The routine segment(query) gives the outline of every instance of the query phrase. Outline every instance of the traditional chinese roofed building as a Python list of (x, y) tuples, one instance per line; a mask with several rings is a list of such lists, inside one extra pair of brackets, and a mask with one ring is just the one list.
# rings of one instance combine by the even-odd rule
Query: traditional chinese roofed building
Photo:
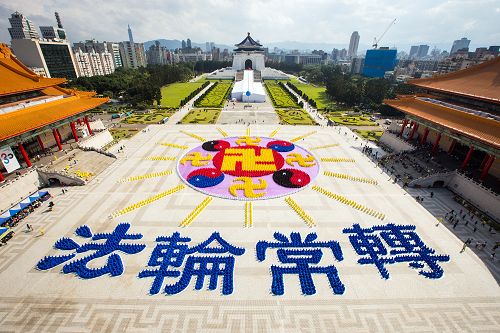
[[(32, 167), (29, 155), (41, 153), (51, 146), (57, 146), (61, 151), (63, 138), (72, 137), (77, 143), (79, 138), (78, 131), (82, 136), (93, 135), (85, 113), (107, 102), (109, 98), (96, 98), (94, 92), (87, 92), (64, 88), (58, 85), (65, 83), (67, 79), (59, 78), (46, 78), (38, 76), (16, 58), (6, 44), (0, 44), (0, 76), (2, 80), (0, 87), (0, 148), (2, 152), (12, 150), (12, 155), (17, 155), (24, 160), (26, 167)], [(8, 168), (1, 168), (0, 173), (0, 181), (4, 180), (3, 172), (11, 172), (16, 169)], [(75, 121), (79, 124), (78, 130)]]
[(448, 168), (457, 170), (464, 173), (471, 178), (479, 181), (491, 188), (497, 193), (499, 189), (500, 167), (498, 160), (500, 153), (500, 56), (487, 62), (459, 71), (430, 78), (412, 80), (408, 82), (421, 89), (423, 93), (400, 96), (396, 99), (383, 101), (387, 104), (404, 113), (406, 117), (398, 131), (398, 136), (408, 141), (412, 141), (423, 149), (427, 146), (433, 154), (448, 155)]

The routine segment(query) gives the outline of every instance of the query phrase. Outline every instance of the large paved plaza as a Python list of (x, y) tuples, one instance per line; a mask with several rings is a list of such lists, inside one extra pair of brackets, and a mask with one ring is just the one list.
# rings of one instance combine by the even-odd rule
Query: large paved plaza
[[(460, 254), (463, 242), (445, 227), (436, 227), (437, 220), (361, 152), (359, 143), (333, 128), (269, 125), (151, 125), (128, 141), (116, 161), (85, 186), (71, 188), (64, 196), (58, 189), (50, 189), (56, 208), (51, 212), (42, 207), (26, 219), (36, 230), (32, 233), (19, 232), (0, 251), (0, 331), (40, 332), (45, 331), (78, 332), (116, 331), (125, 332), (239, 332), (498, 332), (500, 327), (500, 288), (487, 267), (469, 248)], [(190, 151), (210, 140), (223, 140), (230, 137), (241, 137), (242, 142), (253, 142), (258, 138), (291, 142), (313, 155), (310, 160), (296, 156), (285, 163), (306, 169), (310, 165), (319, 166), (317, 174), (310, 172), (310, 184), (288, 194), (265, 200), (231, 200), (205, 194), (179, 178), (187, 164), (204, 166), (204, 159), (186, 159)], [(165, 288), (178, 283), (187, 272), (186, 265), (173, 262), (158, 292), (152, 292), (154, 277), (138, 277), (142, 271), (155, 269), (151, 258), (158, 236), (172, 236), (174, 232), (191, 239), (190, 247), (205, 241), (216, 231), (232, 246), (234, 262), (233, 286), (222, 289), (223, 276), (213, 290), (209, 290), (210, 278), (206, 277), (203, 286), (196, 286), (194, 276), (183, 290), (177, 289), (167, 295)], [(144, 249), (133, 248), (132, 253), (117, 252), (125, 270), (118, 276), (105, 275), (89, 279), (79, 278), (79, 271), (65, 274), (61, 271), (66, 262), (46, 270), (36, 269), (37, 264), (43, 257), (72, 253), (67, 250), (57, 250), (52, 246), (62, 237), (71, 238), (81, 245), (86, 238), (75, 236), (75, 229), (86, 224), (93, 233), (112, 233), (119, 223), (130, 223), (128, 234), (142, 234), (142, 239), (126, 239), (122, 243), (146, 245)], [(372, 250), (371, 254), (403, 259), (399, 262), (385, 262), (385, 269), (379, 269), (373, 264), (359, 264), (357, 260), (368, 255), (358, 254), (344, 229), (352, 228), (356, 223), (363, 229), (375, 227), (370, 235), (388, 234), (384, 244), (388, 251), (415, 244), (415, 238), (393, 239), (389, 232), (391, 224), (415, 226), (415, 232), (407, 228), (404, 235), (418, 235), (424, 244), (436, 252), (427, 255), (442, 258), (432, 264), (406, 260), (398, 253), (383, 253), (379, 246)], [(306, 255), (294, 241), (284, 253), (272, 246), (281, 242), (272, 236), (276, 231), (290, 239), (293, 232), (300, 233), (302, 245), (309, 241), (318, 252)], [(313, 286), (303, 278), (302, 291), (299, 274), (308, 275), (307, 269), (292, 271), (298, 261), (318, 269), (312, 275)], [(279, 267), (291, 268), (284, 276), (281, 295), (273, 282)], [(88, 267), (96, 269), (106, 265), (107, 255), (89, 262)], [(220, 258), (229, 256), (216, 248), (212, 251)], [(265, 247), (265, 258), (256, 248), (258, 243)], [(371, 248), (374, 241), (371, 237), (364, 245)], [(259, 192), (258, 186), (251, 185), (249, 191)], [(230, 267), (230, 260), (223, 263), (226, 272)], [(203, 265), (203, 261), (194, 264), (194, 270)], [(206, 270), (214, 269), (216, 263), (210, 263)], [(35, 238), (41, 229), (45, 234)], [(75, 259), (84, 257), (83, 250)], [(316, 233), (317, 239), (306, 235)]]

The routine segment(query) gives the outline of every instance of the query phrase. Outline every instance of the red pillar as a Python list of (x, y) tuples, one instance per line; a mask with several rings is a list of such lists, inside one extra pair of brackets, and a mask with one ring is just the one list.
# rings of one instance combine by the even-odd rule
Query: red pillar
[(460, 168), (461, 170), (465, 169), (470, 161), (471, 158), (474, 151), (474, 147), (472, 146), (470, 146), (470, 148)]
[(493, 163), (495, 159), (495, 157), (494, 155), (490, 155), (487, 162), (485, 164), (483, 169), (481, 173), (480, 180), (482, 181), (485, 179), (489, 172), (489, 170)]
[(398, 136), (401, 137), (402, 137), (404, 130), (405, 129), (408, 122), (409, 121), (405, 118), (403, 122), (402, 127)]
[(60, 152), (62, 150), (62, 146), (60, 140), (60, 138), (57, 132), (58, 132), (57, 129), (54, 129), (53, 131), (53, 135), (56, 141), (57, 145), (59, 149)]
[(410, 134), (409, 139), (409, 140), (413, 140), (412, 139), (415, 133), (418, 129), (419, 125), (415, 122), (414, 123), (413, 128)]
[(90, 135), (93, 135), (93, 133), (90, 127), (90, 124), (89, 124), (87, 116), (85, 116), (84, 119), (84, 121), (86, 125)]
[(75, 140), (76, 142), (80, 141), (78, 139), (77, 131), (76, 133), (75, 123), (74, 122), (70, 122), (71, 129)]
[(454, 150), (456, 145), (456, 141), (454, 138), (448, 150), (448, 154), (451, 154)]
[(59, 141), (62, 142), (62, 136), (61, 136), (59, 131), (56, 127), (56, 132), (59, 138)]
[(438, 133), (437, 137), (435, 141), (432, 149), (432, 153), (435, 153), (437, 151), (441, 137), (441, 133)]
[(21, 142), (20, 144), (19, 142), (18, 147), (26, 163), (28, 168), (32, 166), (32, 165), (26, 151), (25, 150)]
[(426, 141), (429, 131), (429, 129), (427, 128), (425, 128), (424, 133), (420, 141), (420, 145), (423, 145)]
[(43, 150), (45, 149), (45, 148), (42, 140), (39, 134), (37, 137), (37, 139), (38, 143), (42, 151)]
[(81, 125), (81, 121), (79, 117), (77, 120), (77, 124), (80, 125)]
[(489, 154), (485, 154), (485, 155), (480, 165), (479, 169), (482, 170), (483, 170), (483, 169), (485, 165), (489, 160), (490, 159), (490, 155)]
[(0, 182), (3, 182), (5, 179), (2, 173), (0, 171)]

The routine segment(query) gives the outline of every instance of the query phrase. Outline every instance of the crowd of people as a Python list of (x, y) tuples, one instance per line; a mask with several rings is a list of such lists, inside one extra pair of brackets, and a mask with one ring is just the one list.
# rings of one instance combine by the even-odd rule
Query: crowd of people
[[(471, 211), (464, 211), (462, 208), (458, 213), (453, 209), (446, 213), (444, 219), (453, 225), (452, 228), (455, 229), (458, 225), (462, 225), (466, 227), (472, 228), (472, 233), (474, 234), (478, 231), (478, 227), (487, 228), (489, 233), (495, 233), (491, 224), (488, 224), (486, 220), (481, 220)], [(475, 240), (475, 248), (479, 250), (486, 250), (488, 242), (484, 240)], [(470, 237), (464, 241), (462, 249), (460, 253), (464, 252), (466, 248), (471, 246), (474, 242), (474, 238)], [(500, 242), (496, 242), (491, 250), (490, 257), (491, 260), (495, 260), (496, 250), (500, 246)]]
[(42, 205), (42, 202), (47, 200), (50, 198), (50, 194), (48, 194), (34, 201), (28, 206), (24, 208), (12, 216), (0, 226), (4, 227), (8, 227), (11, 228), (16, 226), (29, 215)]

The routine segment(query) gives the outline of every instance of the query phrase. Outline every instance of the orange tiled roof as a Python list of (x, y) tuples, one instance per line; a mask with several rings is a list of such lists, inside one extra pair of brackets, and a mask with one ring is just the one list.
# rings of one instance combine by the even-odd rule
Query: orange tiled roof
[(447, 92), (475, 99), (483, 100), (495, 103), (500, 103), (500, 56), (478, 65), (473, 66), (466, 69), (446, 74), (435, 76), (430, 78), (411, 80), (408, 83), (424, 88), (442, 92)]
[(384, 103), (406, 113), (442, 126), (452, 131), (485, 143), (494, 147), (500, 150), (500, 122), (493, 119), (483, 117), (451, 108), (418, 99), (413, 96), (404, 96), (399, 99), (391, 100), (384, 100)]
[(91, 98), (84, 96), (76, 95), (64, 98), (48, 103), (38, 105), (12, 112), (0, 115), (0, 141), (43, 127), (64, 119), (81, 113), (94, 108), (108, 101), (108, 98)]
[(42, 89), (66, 82), (66, 79), (62, 78), (44, 78), (39, 76), (33, 72), (16, 58), (5, 44), (0, 44), (0, 76), (1, 80), (0, 87), (0, 96)]

